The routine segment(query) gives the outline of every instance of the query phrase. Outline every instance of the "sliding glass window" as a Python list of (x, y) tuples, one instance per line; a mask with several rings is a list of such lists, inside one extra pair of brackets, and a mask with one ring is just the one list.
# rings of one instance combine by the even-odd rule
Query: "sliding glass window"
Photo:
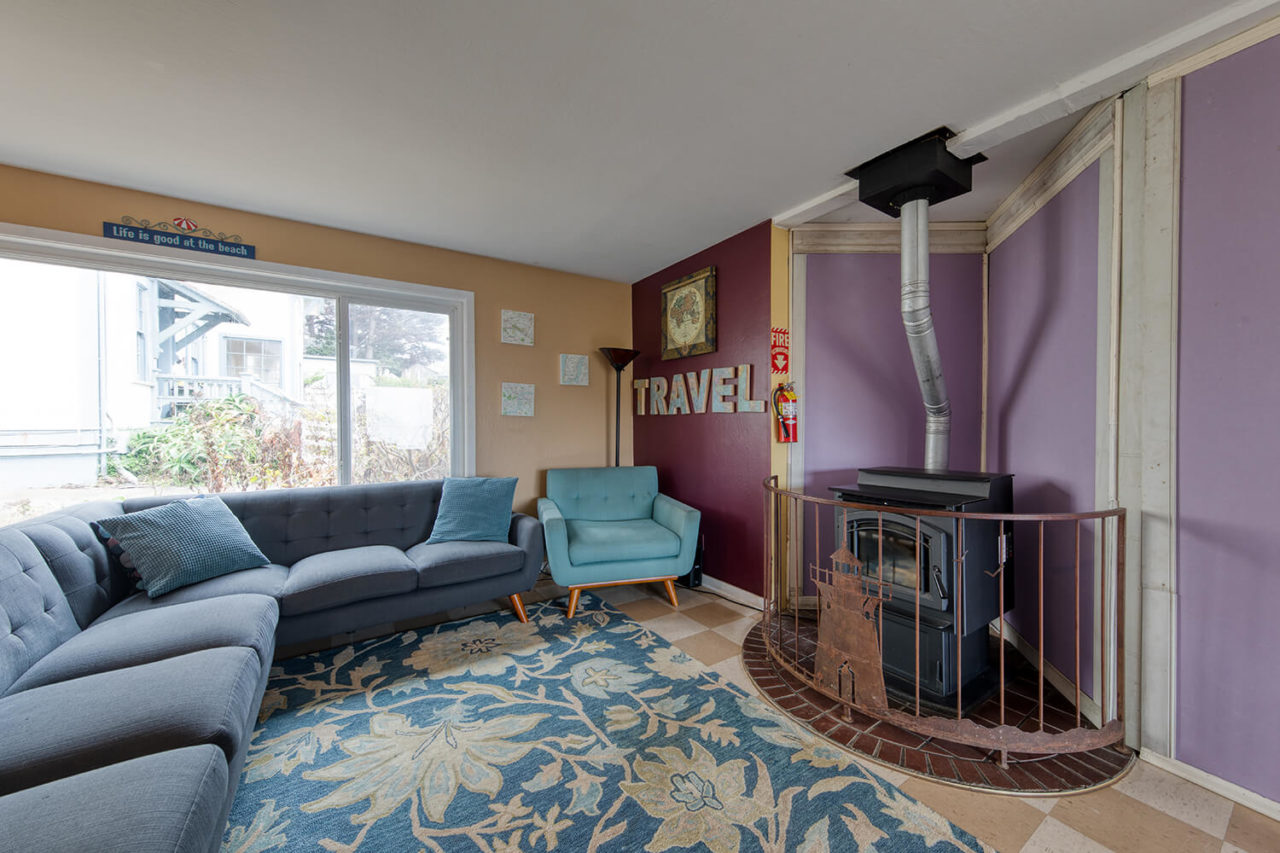
[(374, 285), (347, 296), (340, 286), (286, 282), (276, 275), (262, 287), (0, 258), (0, 418), (0, 525), (93, 498), (156, 493), (197, 493), (434, 478), (465, 473), (470, 426), (459, 406), (472, 379), (462, 372), (469, 359), (458, 357), (458, 323), (471, 317), (447, 302), (420, 297), (404, 285), (380, 295)]

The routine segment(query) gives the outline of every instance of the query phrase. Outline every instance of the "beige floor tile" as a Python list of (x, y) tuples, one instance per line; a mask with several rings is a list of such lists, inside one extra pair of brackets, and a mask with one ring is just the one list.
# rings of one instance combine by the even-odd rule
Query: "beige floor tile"
[(899, 786), (903, 792), (919, 800), (956, 824), (999, 851), (1012, 853), (1021, 850), (1045, 818), (1043, 813), (1028, 805), (1020, 798), (995, 795), (931, 782), (918, 778), (910, 778)]
[(741, 647), (713, 631), (709, 630), (704, 630), (699, 633), (688, 636), (676, 641), (675, 645), (683, 650), (692, 657), (710, 666), (715, 665), (740, 654)]
[(1138, 761), (1127, 775), (1114, 787), (1119, 791), (1152, 807), (1192, 825), (1219, 839), (1225, 838), (1234, 802), (1143, 761)]
[(669, 602), (656, 600), (646, 596), (642, 598), (616, 605), (618, 609), (625, 613), (633, 619), (642, 622), (656, 617), (674, 614), (676, 610), (670, 606)]
[(718, 602), (702, 604), (697, 606), (686, 608), (683, 601), (680, 612), (700, 622), (708, 628), (715, 628), (724, 624), (736, 621), (742, 618), (738, 612)]
[[(718, 602), (719, 599), (677, 585), (676, 589), (679, 608), (682, 611), (699, 607)], [(666, 600), (665, 590), (659, 586), (651, 586), (652, 594)]]
[(1222, 841), (1193, 826), (1133, 798), (1111, 787), (1083, 794), (1061, 798), (1051, 816), (1120, 853), (1217, 853)]
[(1061, 798), (1057, 797), (1022, 797), (1021, 800), (1027, 804), (1046, 814), (1050, 812)]
[(758, 691), (742, 665), (740, 657), (733, 656), (707, 668), (721, 675), (731, 682), (744, 689), (749, 695), (757, 695)]
[(600, 598), (616, 607), (622, 604), (638, 600), (649, 598), (648, 593), (638, 585), (622, 585), (624, 586), (603, 587), (590, 591)]
[(1224, 841), (1222, 846), (1221, 853), (1250, 853), (1246, 851), (1230, 843)]
[(740, 645), (753, 627), (758, 623), (759, 619), (747, 618), (737, 618), (733, 621), (713, 627), (713, 630), (730, 640)]
[[(1031, 837), (1021, 849), (1021, 853), (1110, 853), (1110, 848), (1102, 845), (1050, 816), (1046, 816)], [(1001, 851), (1001, 853), (1016, 853), (1016, 851)]]
[(678, 640), (706, 631), (706, 627), (698, 622), (681, 613), (673, 612), (668, 609), (665, 614), (652, 618), (639, 620), (644, 627), (656, 633), (668, 642), (674, 643)]
[(1235, 804), (1225, 836), (1226, 841), (1250, 853), (1272, 853), (1280, 850), (1280, 823), (1264, 815), (1240, 805)]

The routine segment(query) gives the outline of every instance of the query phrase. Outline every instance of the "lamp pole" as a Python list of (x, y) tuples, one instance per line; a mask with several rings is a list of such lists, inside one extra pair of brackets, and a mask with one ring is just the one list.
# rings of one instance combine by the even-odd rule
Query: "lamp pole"
[(638, 350), (610, 347), (604, 347), (599, 350), (606, 358), (614, 369), (616, 374), (615, 383), (615, 456), (614, 467), (619, 467), (620, 461), (620, 409), (621, 387), (621, 373), (639, 354)]

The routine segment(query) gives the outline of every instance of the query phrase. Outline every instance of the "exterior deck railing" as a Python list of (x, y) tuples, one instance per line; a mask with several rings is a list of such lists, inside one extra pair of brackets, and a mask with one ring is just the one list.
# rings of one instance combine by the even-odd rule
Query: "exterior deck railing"
[[(1125, 512), (1123, 508), (1081, 513), (970, 513), (851, 503), (784, 490), (774, 476), (764, 481), (765, 538), (763, 639), (772, 662), (812, 688), (854, 710), (924, 736), (998, 752), (1003, 764), (1011, 752), (1035, 755), (1081, 752), (1121, 743), (1124, 738), (1124, 682), (1123, 615)], [(921, 699), (921, 519), (951, 519), (995, 523), (1001, 540), (1016, 529), (1016, 549), (999, 548), (992, 564), (979, 567), (999, 586), (999, 617), (988, 628), (995, 673), (989, 696), (966, 706), (961, 642), (962, 583), (954, 591), (956, 706), (944, 708)], [(883, 679), (884, 597), (883, 526), (885, 515), (915, 519), (915, 603), (893, 612), (914, 622), (915, 685), (886, 692), (882, 680), (877, 689), (845, 690), (850, 681)], [(837, 532), (837, 512), (875, 513), (880, 528), (876, 540), (881, 551), (875, 575), (845, 564), (854, 557), (844, 546), (848, 529)], [(839, 574), (862, 610), (851, 612), (822, 599)], [(955, 578), (966, 576), (965, 523), (956, 523)], [(1004, 573), (1014, 571), (1015, 560), (1020, 566), (1016, 608), (1006, 612)], [(871, 630), (851, 624), (865, 619), (876, 626)], [(823, 618), (841, 622), (823, 628)], [(832, 648), (833, 635), (843, 639)]]

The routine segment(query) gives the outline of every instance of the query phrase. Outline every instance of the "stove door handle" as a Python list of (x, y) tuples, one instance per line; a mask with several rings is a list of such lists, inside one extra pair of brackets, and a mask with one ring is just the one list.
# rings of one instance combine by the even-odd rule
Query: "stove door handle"
[(943, 580), (941, 568), (936, 564), (931, 567), (931, 575), (933, 579), (935, 587), (938, 589), (940, 598), (945, 600), (949, 600), (949, 592)]

